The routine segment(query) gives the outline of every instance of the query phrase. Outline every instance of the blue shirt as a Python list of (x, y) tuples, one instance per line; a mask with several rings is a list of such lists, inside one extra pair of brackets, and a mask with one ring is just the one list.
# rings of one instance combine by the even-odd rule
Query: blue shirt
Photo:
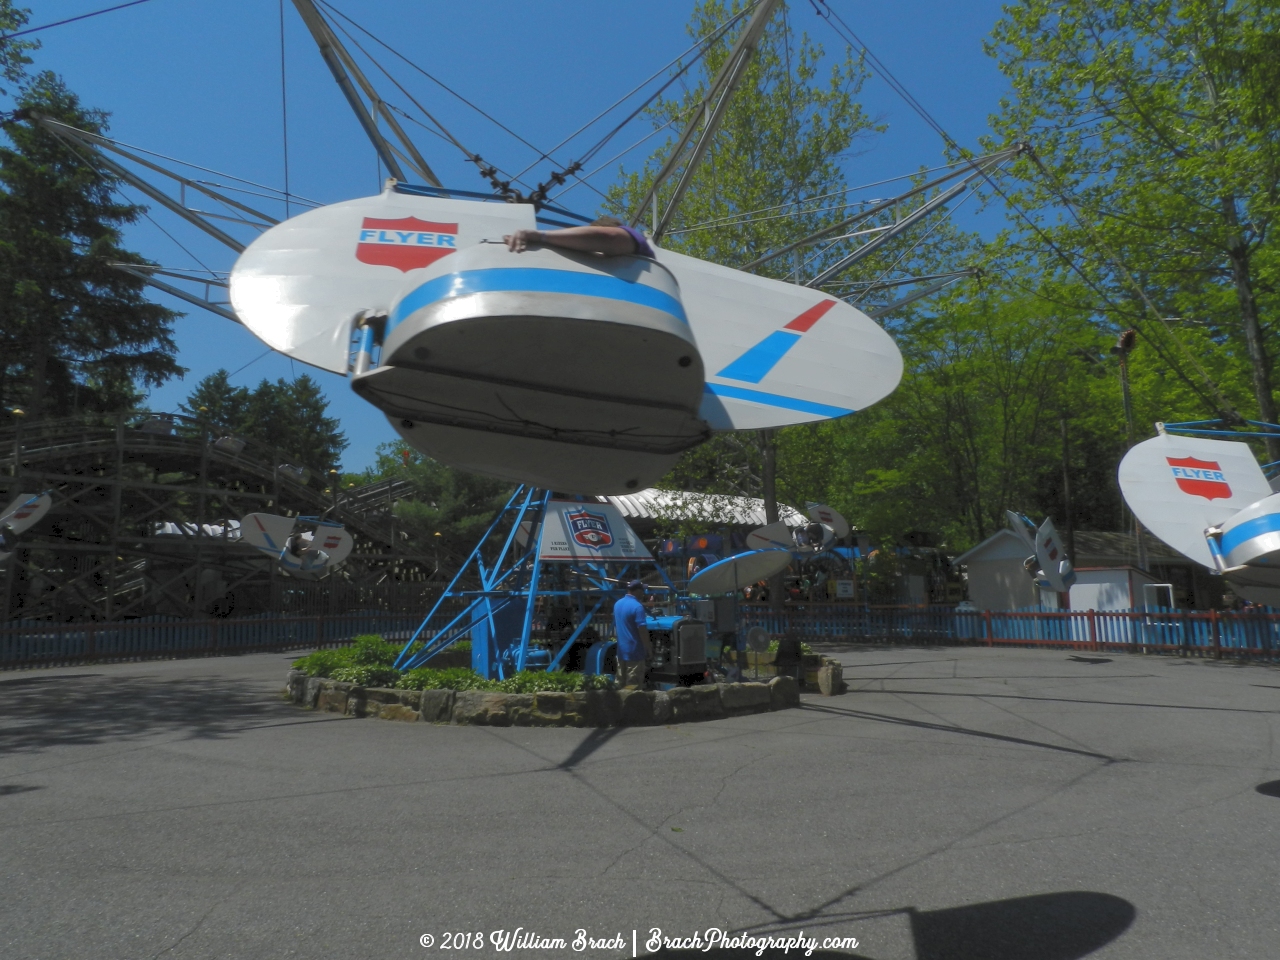
[(647, 625), (647, 615), (641, 602), (632, 595), (628, 594), (616, 602), (614, 608), (615, 629), (618, 643), (617, 654), (620, 660), (637, 661), (646, 659), (646, 650), (640, 638), (639, 629)]

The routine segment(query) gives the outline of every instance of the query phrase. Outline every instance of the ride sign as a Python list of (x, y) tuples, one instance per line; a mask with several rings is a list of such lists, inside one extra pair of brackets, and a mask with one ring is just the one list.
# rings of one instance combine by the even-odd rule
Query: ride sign
[(1181, 458), (1166, 457), (1178, 487), (1184, 492), (1210, 500), (1231, 498), (1232, 492), (1218, 462), (1198, 459), (1190, 456)]
[(387, 219), (364, 217), (355, 254), (358, 261), (368, 264), (394, 267), (404, 272), (428, 266), (455, 251), (457, 244), (458, 224), (424, 221), (414, 217)]
[(539, 556), (544, 560), (652, 560), (652, 556), (613, 504), (586, 501), (550, 500), (547, 505), (543, 528), (540, 533)]

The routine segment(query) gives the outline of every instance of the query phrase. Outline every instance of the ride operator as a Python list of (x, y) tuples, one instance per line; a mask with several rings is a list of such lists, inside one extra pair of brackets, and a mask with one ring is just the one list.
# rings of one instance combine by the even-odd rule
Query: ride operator
[(645, 684), (646, 663), (652, 655), (652, 648), (647, 627), (647, 615), (641, 600), (645, 593), (645, 586), (640, 580), (633, 580), (627, 584), (627, 594), (614, 604), (614, 618), (617, 641), (618, 685), (625, 689), (643, 689)]

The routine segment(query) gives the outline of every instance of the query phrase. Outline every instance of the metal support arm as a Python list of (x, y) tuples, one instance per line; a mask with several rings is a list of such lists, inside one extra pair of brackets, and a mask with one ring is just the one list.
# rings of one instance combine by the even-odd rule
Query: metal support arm
[(672, 151), (631, 218), (632, 225), (638, 225), (654, 201), (661, 186), (675, 171), (688, 145), (702, 125), (701, 131), (675, 190), (654, 230), (655, 240), (664, 234), (723, 118), (735, 89), (745, 74), (747, 65), (754, 54), (756, 46), (778, 4), (778, 0), (760, 0), (758, 7), (736, 42), (713, 82), (699, 109), (689, 121)]
[[(433, 186), (440, 187), (441, 183), (402, 128), (393, 113), (380, 97), (311, 0), (292, 0), (318, 47), (322, 56), (365, 132), (391, 176), (403, 182), (407, 178), (397, 156), (403, 157), (416, 173)], [(384, 120), (404, 149), (404, 153), (396, 149), (382, 134), (373, 115), (356, 90), (357, 83), (376, 113)]]

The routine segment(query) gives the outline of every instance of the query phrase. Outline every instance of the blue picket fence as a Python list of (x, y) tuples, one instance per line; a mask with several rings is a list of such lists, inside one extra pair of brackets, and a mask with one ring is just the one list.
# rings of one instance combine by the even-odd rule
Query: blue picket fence
[(77, 662), (197, 656), (247, 652), (338, 646), (361, 634), (378, 633), (389, 639), (407, 639), (420, 622), (418, 617), (373, 612), (335, 616), (285, 617), (265, 615), (257, 618), (196, 620), (156, 617), (121, 622), (60, 624), (41, 621), (14, 621), (0, 624), (0, 668), (59, 664)]
[[(1109, 612), (1034, 610), (990, 612), (960, 611), (953, 607), (877, 607), (835, 603), (789, 605), (779, 612), (763, 605), (745, 604), (740, 609), (740, 627), (762, 626), (770, 634), (820, 642), (897, 642), (1065, 647), (1083, 650), (1190, 653), (1197, 655), (1280, 659), (1280, 614), (1267, 609), (1226, 613), (1171, 610)], [(193, 656), (337, 646), (361, 634), (376, 633), (392, 640), (408, 640), (421, 621), (415, 616), (371, 612), (332, 616), (285, 617), (267, 615), (246, 619), (190, 620), (157, 617), (123, 622), (58, 624), (41, 621), (17, 621), (0, 624), (0, 669), (80, 662)]]
[(1031, 646), (1040, 645), (1097, 650), (1155, 652), (1187, 652), (1202, 655), (1280, 658), (1280, 613), (1265, 608), (1234, 612), (1170, 610), (1088, 611), (1027, 610), (1019, 611), (959, 611), (953, 607), (879, 607), (833, 604), (800, 604), (777, 612), (762, 606), (744, 605), (742, 618), (744, 627), (761, 626), (772, 634), (821, 641), (901, 641)]

